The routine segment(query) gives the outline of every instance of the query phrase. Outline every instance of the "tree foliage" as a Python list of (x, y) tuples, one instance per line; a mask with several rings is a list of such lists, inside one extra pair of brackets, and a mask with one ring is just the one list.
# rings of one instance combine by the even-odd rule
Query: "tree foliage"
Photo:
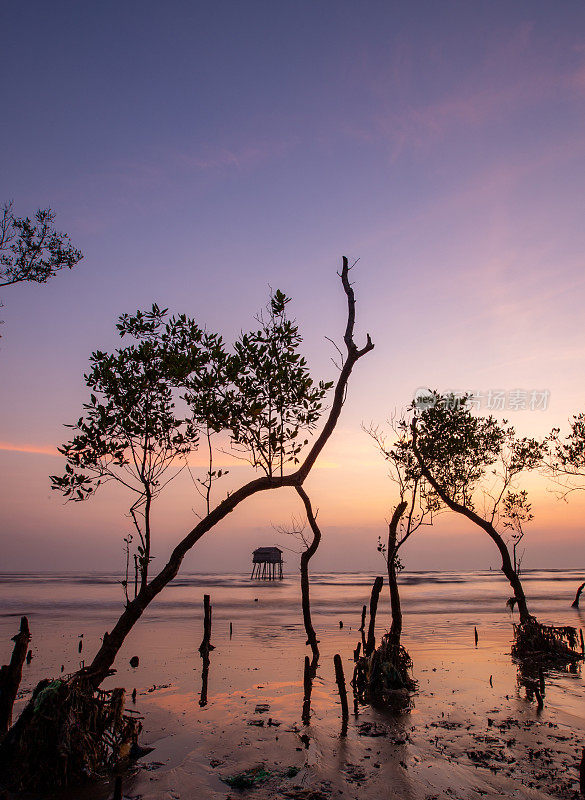
[(519, 575), (515, 547), (513, 563), (505, 538), (507, 530), (532, 518), (525, 490), (518, 492), (516, 484), (522, 473), (541, 466), (545, 445), (534, 439), (516, 436), (514, 428), (505, 421), (499, 422), (491, 415), (486, 417), (472, 414), (469, 395), (459, 399), (452, 394), (442, 395), (435, 391), (412, 403), (410, 419), (403, 420), (401, 424), (405, 441), (409, 442), (422, 473), (444, 504), (451, 510), (464, 516), (487, 533), (498, 548), (502, 559), (502, 570), (510, 582), (519, 611), (522, 625), (532, 621)]
[(234, 449), (242, 451), (246, 460), (269, 476), (278, 473), (282, 475), (286, 463), (299, 464), (299, 453), (309, 440), (299, 438), (300, 431), (313, 431), (321, 413), (323, 397), (334, 383), (321, 381), (315, 385), (309, 373), (306, 361), (298, 351), (302, 338), (295, 322), (287, 318), (286, 309), (290, 299), (278, 289), (272, 296), (266, 310), (256, 318), (260, 326), (255, 330), (242, 334), (235, 343), (233, 408), (229, 424)]
[[(313, 384), (306, 362), (299, 351), (302, 340), (297, 327), (285, 314), (289, 298), (277, 290), (271, 297), (266, 316), (259, 315), (260, 328), (240, 335), (231, 351), (227, 349), (220, 335), (208, 332), (184, 314), (168, 318), (168, 310), (153, 305), (151, 309), (121, 316), (117, 325), (119, 336), (133, 341), (111, 353), (94, 351), (85, 381), (91, 393), (83, 414), (72, 427), (76, 435), (59, 449), (67, 461), (64, 474), (51, 476), (52, 486), (70, 500), (84, 501), (104, 483), (114, 480), (126, 487), (134, 497), (129, 511), (138, 535), (136, 556), (143, 586), (148, 581), (148, 565), (151, 559), (151, 511), (153, 501), (185, 465), (187, 456), (196, 449), (203, 434), (209, 447), (209, 466), (204, 477), (196, 479), (203, 488), (209, 515), (212, 484), (227, 472), (213, 468), (212, 435), (223, 434), (237, 453), (270, 478), (288, 462), (298, 463), (299, 454), (308, 441), (299, 434), (314, 429), (323, 408), (322, 401), (332, 383)], [(131, 540), (125, 537), (128, 566)], [(128, 574), (123, 584), (128, 587)]]
[[(411, 407), (411, 418), (402, 420), (403, 446), (409, 454), (415, 454), (414, 474), (423, 464), (446, 496), (465, 509), (476, 511), (492, 523), (505, 523), (515, 498), (526, 502), (526, 492), (516, 493), (514, 489), (521, 474), (541, 466), (545, 448), (544, 444), (531, 437), (517, 437), (514, 427), (505, 420), (499, 421), (492, 417), (473, 414), (469, 396), (459, 397), (431, 392), (427, 398)], [(416, 439), (416, 449), (412, 449), (414, 432)]]
[(13, 213), (12, 203), (6, 203), (0, 213), (0, 287), (6, 286), (25, 281), (40, 283), (45, 283), (61, 269), (74, 267), (83, 257), (81, 252), (72, 246), (66, 233), (58, 232), (54, 226), (55, 214), (50, 208), (37, 210), (33, 221), (28, 217), (16, 217)]

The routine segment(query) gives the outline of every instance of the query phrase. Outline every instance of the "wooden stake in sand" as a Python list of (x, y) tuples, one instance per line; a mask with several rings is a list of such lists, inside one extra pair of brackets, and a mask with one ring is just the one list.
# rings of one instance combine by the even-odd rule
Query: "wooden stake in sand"
[(13, 636), (14, 646), (10, 664), (0, 667), (0, 735), (7, 732), (12, 723), (12, 717), (13, 707), (21, 681), (23, 665), (27, 654), (28, 646), (31, 637), (27, 617), (22, 616), (19, 633)]
[(477, 627), (474, 627), (474, 635), (475, 645), (477, 648), (478, 642), (478, 634)]
[(580, 766), (580, 791), (582, 796), (585, 797), (585, 747), (582, 750), (582, 756)]
[(212, 621), (212, 607), (210, 603), (210, 595), (206, 594), (204, 596), (204, 632), (203, 639), (199, 648), (199, 651), (202, 656), (215, 648), (210, 644)]
[(347, 692), (341, 657), (338, 653), (334, 657), (334, 662), (336, 682), (338, 687), (342, 710), (342, 728), (341, 735), (345, 736), (347, 732), (347, 726), (349, 714), (347, 696)]

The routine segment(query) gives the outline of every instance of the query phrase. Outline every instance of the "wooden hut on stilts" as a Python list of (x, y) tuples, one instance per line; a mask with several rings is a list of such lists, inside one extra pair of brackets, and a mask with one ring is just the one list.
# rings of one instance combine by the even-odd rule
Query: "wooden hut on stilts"
[(277, 547), (260, 547), (253, 551), (253, 566), (251, 575), (251, 579), (268, 580), (283, 580), (283, 568), (282, 551)]

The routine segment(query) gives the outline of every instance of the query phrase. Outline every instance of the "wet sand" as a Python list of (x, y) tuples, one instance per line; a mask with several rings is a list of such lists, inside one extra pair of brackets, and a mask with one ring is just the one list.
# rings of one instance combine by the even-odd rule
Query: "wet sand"
[[(108, 683), (138, 690), (135, 708), (144, 716), (143, 744), (154, 748), (124, 780), (124, 796), (136, 800), (191, 798), (350, 798), (510, 798), (577, 797), (581, 748), (585, 746), (584, 685), (581, 673), (548, 671), (542, 712), (517, 683), (517, 668), (509, 656), (512, 618), (503, 605), (509, 593), (497, 574), (404, 574), (405, 645), (412, 655), (418, 687), (411, 712), (392, 715), (361, 706), (355, 716), (350, 693), (350, 718), (346, 737), (341, 736), (341, 711), (334, 678), (333, 655), (340, 652), (349, 684), (362, 604), (367, 602), (372, 576), (316, 576), (313, 588), (314, 620), (320, 640), (321, 658), (313, 689), (311, 724), (302, 725), (304, 640), (296, 578), (272, 585), (253, 583), (238, 576), (187, 577), (139, 623), (118, 660), (119, 671)], [(23, 680), (23, 700), (39, 678), (74, 669), (81, 658), (92, 653), (113, 618), (120, 590), (111, 580), (61, 578), (46, 584), (27, 577), (0, 583), (2, 658), (5, 662), (18, 613), (30, 613), (34, 658)], [(526, 588), (541, 621), (584, 626), (584, 614), (569, 607), (581, 574), (551, 573), (527, 574)], [(210, 592), (214, 609), (207, 705), (200, 706), (202, 660), (198, 652), (203, 630), (202, 593)], [(223, 782), (230, 776), (261, 765), (270, 777), (254, 789), (240, 791)], [(103, 800), (111, 796), (112, 784), (104, 783), (57, 795), (60, 799)], [(380, 634), (388, 623), (388, 603), (384, 591), (377, 628)], [(140, 666), (133, 671), (128, 662), (132, 655), (140, 656)], [(479, 644), (474, 645), (474, 625), (479, 629)], [(83, 652), (78, 654), (79, 635), (83, 633)]]

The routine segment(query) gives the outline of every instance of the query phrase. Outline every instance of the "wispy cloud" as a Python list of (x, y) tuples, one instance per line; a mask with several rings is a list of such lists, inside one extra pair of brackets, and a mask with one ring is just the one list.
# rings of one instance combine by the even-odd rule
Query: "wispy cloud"
[(56, 447), (55, 446), (30, 444), (26, 443), (20, 443), (0, 442), (0, 451), (15, 452), (20, 453), (56, 456), (60, 455)]
[[(571, 64), (559, 66), (543, 61), (539, 44), (531, 23), (526, 23), (500, 40), (493, 40), (483, 55), (479, 54), (473, 69), (455, 79), (447, 73), (444, 83), (448, 89), (426, 101), (412, 101), (420, 77), (411, 60), (402, 53), (402, 61), (407, 60), (410, 69), (397, 69), (392, 63), (387, 70), (374, 69), (372, 64), (360, 64), (360, 77), (364, 88), (375, 100), (375, 112), (359, 121), (344, 123), (345, 134), (367, 144), (384, 141), (390, 146), (390, 157), (394, 161), (407, 150), (425, 150), (452, 135), (457, 129), (470, 130), (509, 118), (525, 110), (564, 96), (571, 98), (585, 90), (585, 65), (582, 53), (576, 50)], [(425, 65), (427, 69), (446, 70), (447, 59), (444, 53)]]

